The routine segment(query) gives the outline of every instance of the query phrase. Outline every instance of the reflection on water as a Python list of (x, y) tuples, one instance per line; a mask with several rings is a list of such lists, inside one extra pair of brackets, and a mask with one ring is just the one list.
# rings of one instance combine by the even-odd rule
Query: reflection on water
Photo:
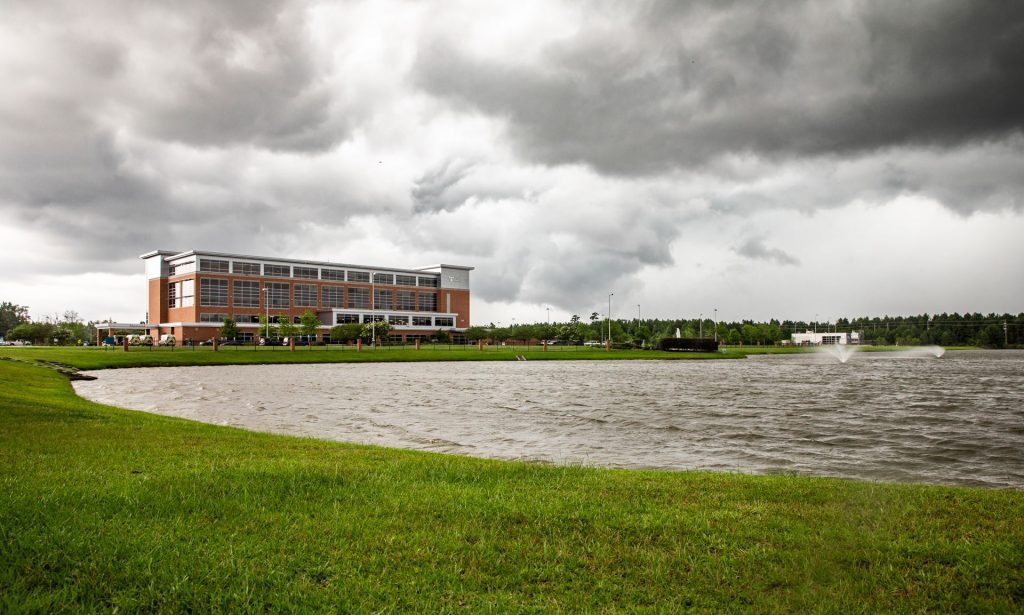
[(75, 382), (79, 394), (98, 402), (248, 429), (495, 458), (632, 468), (705, 469), (759, 473), (789, 473), (928, 483), (1024, 487), (1024, 351), (975, 351), (930, 355), (857, 353), (843, 364), (826, 354), (754, 357), (739, 361), (575, 361), (484, 363), (406, 363), (189, 367), (93, 371), (99, 380)]

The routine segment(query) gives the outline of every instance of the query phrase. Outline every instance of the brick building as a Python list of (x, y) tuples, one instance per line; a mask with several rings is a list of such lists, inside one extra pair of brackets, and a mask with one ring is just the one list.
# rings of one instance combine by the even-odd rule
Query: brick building
[(387, 320), (391, 326), (390, 341), (410, 341), (432, 337), (440, 329), (459, 339), (470, 321), (469, 267), (445, 264), (415, 269), (401, 269), (210, 252), (157, 250), (143, 255), (148, 283), (148, 333), (158, 340), (163, 335), (174, 335), (178, 344), (203, 341), (215, 337), (225, 318), (230, 317), (237, 322), (243, 339), (252, 340), (258, 333), (260, 314), (275, 322), (283, 315), (296, 322), (305, 311), (316, 313), (321, 323), (317, 339), (328, 338), (330, 328), (336, 324)]

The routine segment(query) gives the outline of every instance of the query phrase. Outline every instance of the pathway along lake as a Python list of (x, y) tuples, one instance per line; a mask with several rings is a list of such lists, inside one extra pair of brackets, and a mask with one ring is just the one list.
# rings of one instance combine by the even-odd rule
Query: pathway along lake
[(947, 353), (940, 358), (911, 353), (854, 353), (845, 364), (826, 354), (763, 356), (724, 361), (561, 361), (400, 363), (176, 367), (91, 371), (99, 379), (74, 383), (79, 394), (96, 402), (253, 430), (493, 458), (625, 468), (694, 469), (756, 473), (784, 473), (905, 482), (1024, 488), (1024, 351), (967, 351)]

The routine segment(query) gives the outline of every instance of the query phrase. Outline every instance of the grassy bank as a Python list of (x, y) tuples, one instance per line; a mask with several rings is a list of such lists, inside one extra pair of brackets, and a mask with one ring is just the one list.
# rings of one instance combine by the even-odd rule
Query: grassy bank
[(297, 348), (293, 353), (286, 347), (267, 347), (255, 349), (249, 346), (227, 346), (215, 351), (209, 346), (182, 349), (160, 348), (133, 348), (129, 351), (91, 347), (0, 347), (0, 357), (10, 357), (24, 360), (55, 361), (83, 369), (101, 369), (115, 367), (141, 367), (150, 366), (303, 363), (460, 361), (516, 361), (518, 356), (530, 360), (676, 360), (742, 358), (746, 353), (738, 350), (719, 353), (682, 353), (642, 350), (618, 350), (606, 351), (602, 348), (574, 347), (551, 347), (546, 353), (541, 347), (509, 346), (487, 347), (483, 350), (446, 346), (415, 348), (365, 348), (359, 353), (354, 347), (324, 346)]
[(645, 472), (549, 467), (347, 445), (253, 433), (101, 406), (76, 397), (64, 377), (51, 370), (4, 359), (0, 371), (0, 611), (146, 609), (208, 611), (280, 610), (543, 611), (653, 610), (1006, 611), (1020, 609), (1024, 597), (1024, 493), (777, 476)]

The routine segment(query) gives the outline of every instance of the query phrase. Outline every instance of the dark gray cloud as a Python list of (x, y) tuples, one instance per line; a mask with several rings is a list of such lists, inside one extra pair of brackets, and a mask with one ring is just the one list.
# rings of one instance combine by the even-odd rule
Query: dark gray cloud
[(443, 211), (449, 211), (457, 208), (464, 203), (464, 199), (453, 197), (451, 189), (457, 184), (467, 177), (473, 165), (464, 161), (448, 160), (439, 166), (429, 170), (416, 180), (411, 193), (414, 213), (425, 213)]
[(732, 248), (733, 251), (741, 256), (754, 260), (761, 260), (775, 263), (781, 265), (785, 265), (794, 266), (800, 264), (800, 260), (779, 248), (771, 248), (765, 245), (764, 239), (759, 237), (752, 237), (745, 240), (741, 245)]
[(415, 78), (429, 92), (510, 121), (509, 134), (526, 158), (555, 164), (583, 162), (606, 173), (643, 174), (706, 165), (710, 159), (729, 153), (751, 153), (767, 157), (846, 156), (892, 147), (949, 147), (980, 140), (999, 139), (1024, 127), (1024, 5), (993, 0), (973, 3), (950, 2), (869, 2), (846, 8), (810, 2), (720, 3), (653, 3), (624, 16), (618, 30), (581, 29), (574, 37), (549, 46), (538, 64), (480, 59), (442, 39), (422, 49)]

